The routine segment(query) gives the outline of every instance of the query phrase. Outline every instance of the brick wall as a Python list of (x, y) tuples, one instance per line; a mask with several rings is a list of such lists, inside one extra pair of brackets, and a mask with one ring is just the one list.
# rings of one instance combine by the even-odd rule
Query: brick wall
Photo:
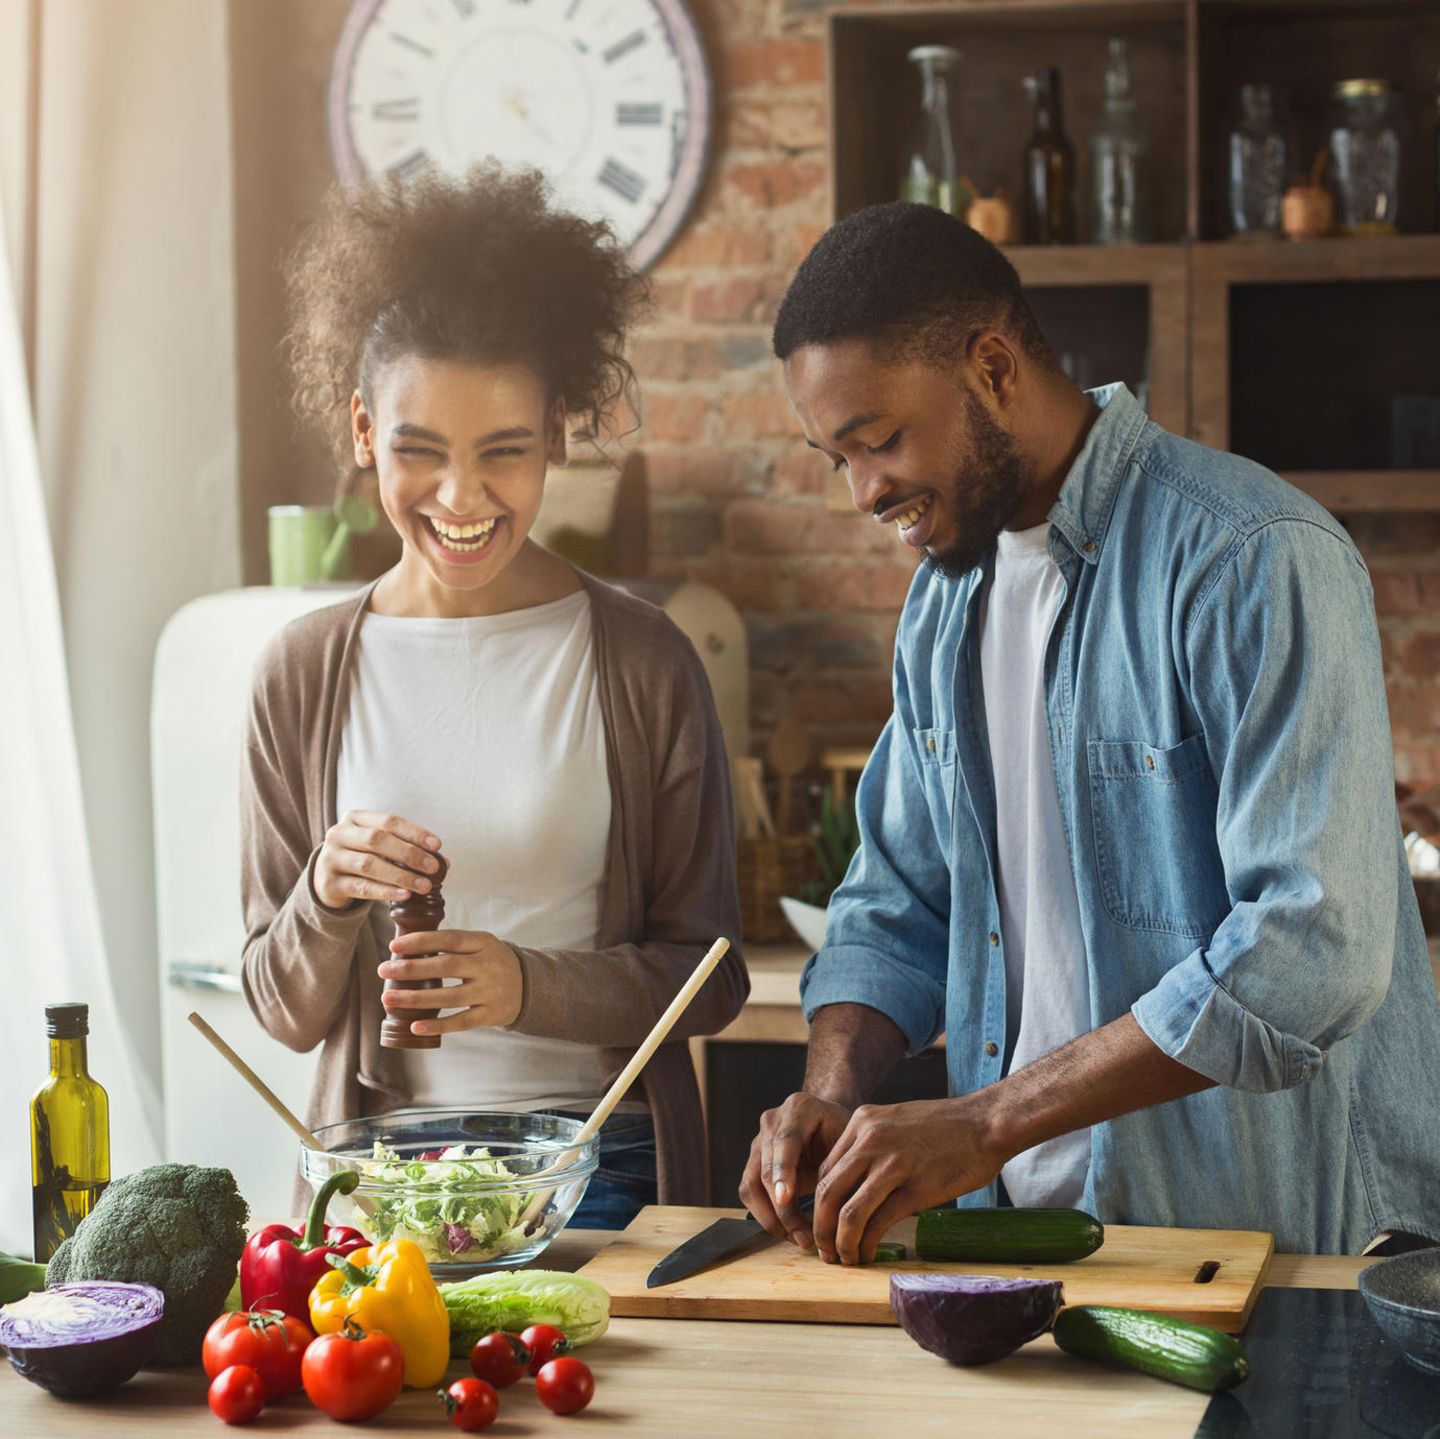
[[(824, 24), (814, 0), (691, 0), (715, 68), (719, 124), (712, 170), (691, 222), (655, 270), (656, 315), (632, 347), (645, 403), (642, 434), (652, 486), (652, 550), (657, 574), (703, 580), (727, 594), (746, 615), (753, 647), (753, 722), (758, 742), (791, 709), (829, 743), (866, 743), (875, 737), (889, 712), (888, 654), (912, 563), (895, 539), (861, 517), (825, 508), (826, 463), (800, 442), (768, 345), (770, 321), (789, 276), (828, 221)], [(331, 54), (351, 0), (229, 0), (237, 154), (236, 221), (244, 563), (247, 583), (265, 581), (265, 505), (329, 500), (334, 479), (322, 444), (295, 432), (276, 355), (285, 317), (276, 259), (332, 178), (325, 142), (323, 102)], [(1372, 565), (1386, 650), (1400, 775), (1413, 784), (1440, 779), (1440, 517), (1384, 516), (1355, 521), (1354, 532)]]
[[(889, 713), (889, 660), (897, 615), (913, 566), (895, 538), (859, 515), (825, 508), (827, 462), (801, 442), (768, 346), (769, 326), (789, 276), (828, 221), (824, 39), (820, 10), (792, 0), (695, 0), (718, 81), (719, 131), (711, 175), (691, 224), (654, 271), (656, 313), (631, 350), (644, 396), (642, 435), (652, 491), (651, 551), (656, 574), (704, 581), (726, 594), (746, 616), (752, 648), (752, 717), (757, 743), (790, 711), (811, 724), (822, 742), (844, 744), (872, 741)], [(1440, 783), (1440, 516), (1357, 516), (1351, 530), (1372, 567), (1389, 683), (1398, 776), (1412, 785)]]

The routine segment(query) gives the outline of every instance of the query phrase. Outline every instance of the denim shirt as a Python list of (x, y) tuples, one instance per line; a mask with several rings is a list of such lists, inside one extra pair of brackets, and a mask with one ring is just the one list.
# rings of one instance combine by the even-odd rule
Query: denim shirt
[[(1096, 1028), (1130, 1012), (1157, 1047), (1220, 1087), (1094, 1126), (1086, 1206), (1105, 1222), (1271, 1230), (1281, 1250), (1357, 1253), (1382, 1229), (1405, 1229), (1440, 1241), (1440, 1006), (1398, 826), (1384, 682), (1369, 574), (1343, 529), (1319, 506), (1259, 465), (1177, 438), (1151, 423), (1123, 385), (1091, 392), (1101, 410), (1051, 512), (1050, 551), (1066, 583), (1045, 656), (1045, 700), (1057, 791), (1078, 893)], [(1006, 1050), (1004, 941), (996, 882), (996, 804), (980, 678), (978, 627), (986, 564), (957, 582), (920, 567), (899, 621), (892, 713), (857, 788), (861, 846), (830, 906), (826, 941), (801, 980), (806, 1018), (828, 1003), (859, 1002), (890, 1016), (915, 1052), (945, 1033), (950, 1093), (963, 1095), (1000, 1080)], [(994, 1184), (959, 1199), (970, 1207), (996, 1203)]]

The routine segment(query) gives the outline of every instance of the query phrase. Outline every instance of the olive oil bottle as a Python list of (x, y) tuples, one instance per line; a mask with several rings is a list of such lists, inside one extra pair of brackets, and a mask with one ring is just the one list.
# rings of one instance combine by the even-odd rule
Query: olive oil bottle
[(110, 1179), (108, 1096), (87, 1070), (88, 1004), (64, 1003), (45, 1007), (50, 1064), (50, 1075), (32, 1098), (30, 1106), (32, 1163), (34, 1258), (44, 1264), (95, 1205)]

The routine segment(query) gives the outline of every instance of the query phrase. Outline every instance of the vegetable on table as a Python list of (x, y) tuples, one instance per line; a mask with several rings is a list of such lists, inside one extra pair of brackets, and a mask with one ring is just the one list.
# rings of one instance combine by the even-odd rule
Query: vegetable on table
[(1103, 1245), (1104, 1225), (1084, 1211), (1065, 1208), (947, 1208), (922, 1211), (916, 1218), (916, 1257), (925, 1260), (1028, 1264), (1070, 1262), (1085, 1258)]
[(496, 1331), (479, 1339), (470, 1352), (470, 1367), (476, 1378), (484, 1380), (497, 1389), (505, 1388), (519, 1381), (529, 1370), (530, 1352), (516, 1335), (502, 1331)]
[(515, 1189), (516, 1176), (507, 1164), (484, 1147), (457, 1145), (409, 1161), (377, 1140), (372, 1159), (359, 1164), (374, 1211), (368, 1222), (378, 1242), (404, 1237), (418, 1245), (428, 1260), (439, 1263), (480, 1263), (508, 1253), (529, 1243), (522, 1220), (530, 1195)]
[(207, 1401), (212, 1413), (229, 1425), (250, 1423), (262, 1413), (266, 1397), (263, 1381), (259, 1373), (251, 1366), (237, 1364), (226, 1367), (213, 1376), (207, 1394)]
[(578, 1412), (589, 1404), (594, 1394), (593, 1374), (584, 1362), (573, 1357), (563, 1356), (550, 1361), (542, 1367), (536, 1376), (536, 1389), (538, 1398), (551, 1412), (562, 1415)]
[(44, 1288), (46, 1275), (46, 1265), (0, 1252), (0, 1305), (12, 1303), (28, 1294)]
[(1069, 1354), (1126, 1367), (1203, 1392), (1226, 1390), (1240, 1384), (1249, 1374), (1249, 1360), (1236, 1338), (1209, 1327), (1165, 1315), (1119, 1307), (1082, 1304), (1063, 1310), (1054, 1326), (1055, 1343)]
[(310, 1296), (311, 1323), (317, 1334), (338, 1333), (351, 1319), (367, 1331), (377, 1330), (393, 1338), (404, 1354), (404, 1383), (410, 1387), (429, 1387), (440, 1382), (448, 1363), (451, 1333), (450, 1316), (418, 1246), (404, 1239), (358, 1250), (347, 1256), (328, 1255), (331, 1271), (318, 1282)]
[(599, 1339), (609, 1326), (610, 1293), (593, 1280), (573, 1274), (541, 1270), (515, 1270), (487, 1273), (456, 1283), (441, 1284), (440, 1292), (451, 1318), (451, 1350), (458, 1357), (467, 1357), (476, 1341), (495, 1330), (517, 1333), (534, 1323), (548, 1323), (561, 1329), (575, 1348)]
[(487, 1428), (493, 1423), (499, 1412), (499, 1398), (494, 1386), (480, 1378), (461, 1378), (437, 1393), (453, 1426), (464, 1432), (476, 1432)]
[(302, 1362), (302, 1385), (311, 1402), (332, 1419), (346, 1421), (365, 1420), (383, 1411), (399, 1396), (404, 1382), (405, 1358), (399, 1345), (388, 1333), (368, 1333), (349, 1319), (338, 1332), (322, 1334), (306, 1350)]
[(1004, 1357), (1051, 1328), (1063, 1300), (1062, 1285), (1057, 1281), (920, 1273), (895, 1273), (890, 1280), (891, 1308), (904, 1331), (924, 1348), (957, 1365), (984, 1364)]
[(64, 1283), (99, 1280), (152, 1285), (166, 1296), (155, 1361), (162, 1364), (197, 1363), (204, 1337), (213, 1318), (222, 1310), (244, 1246), (248, 1209), (229, 1170), (168, 1163), (141, 1170), (112, 1182), (72, 1236), (60, 1245), (48, 1266), (46, 1282), (50, 1289)]
[(207, 1330), (202, 1350), (202, 1361), (207, 1376), (212, 1379), (231, 1366), (242, 1365), (255, 1369), (261, 1377), (267, 1402), (300, 1392), (301, 1386), (301, 1365), (304, 1352), (315, 1336), (307, 1324), (278, 1310), (223, 1313)]
[(550, 1359), (570, 1352), (572, 1347), (564, 1332), (552, 1324), (538, 1323), (526, 1328), (520, 1335), (520, 1341), (530, 1352), (528, 1371), (533, 1377)]
[(313, 1200), (303, 1234), (282, 1223), (264, 1226), (247, 1239), (240, 1262), (240, 1305), (245, 1310), (278, 1309), (308, 1324), (310, 1291), (328, 1271), (327, 1256), (332, 1253), (346, 1255), (369, 1245), (369, 1240), (355, 1228), (326, 1225), (326, 1210), (334, 1193), (351, 1194), (360, 1180), (355, 1171), (339, 1171), (326, 1179)]
[(159, 1289), (149, 1285), (94, 1281), (62, 1285), (33, 1293), (0, 1309), (0, 1346), (8, 1350), (15, 1371), (56, 1396), (82, 1398), (107, 1394), (129, 1380), (153, 1355), (160, 1336), (165, 1300)]

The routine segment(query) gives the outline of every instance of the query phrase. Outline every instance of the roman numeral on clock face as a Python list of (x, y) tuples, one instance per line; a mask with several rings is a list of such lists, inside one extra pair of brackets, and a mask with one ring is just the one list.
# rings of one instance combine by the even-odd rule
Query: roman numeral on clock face
[(613, 64), (634, 50), (646, 43), (648, 37), (643, 31), (637, 30), (616, 42), (603, 51), (603, 56), (607, 63)]
[(371, 113), (374, 119), (389, 121), (403, 121), (418, 120), (420, 100), (416, 98), (393, 99), (377, 102), (373, 107)]
[(621, 102), (616, 104), (616, 124), (621, 125), (660, 125), (662, 118), (662, 107), (660, 103), (640, 102)]
[(600, 183), (611, 189), (631, 203), (638, 201), (646, 186), (646, 178), (616, 160), (611, 158), (606, 160), (598, 178)]
[(417, 149), (400, 161), (388, 167), (387, 173), (401, 180), (408, 180), (412, 178), (428, 164), (430, 158), (424, 149)]

